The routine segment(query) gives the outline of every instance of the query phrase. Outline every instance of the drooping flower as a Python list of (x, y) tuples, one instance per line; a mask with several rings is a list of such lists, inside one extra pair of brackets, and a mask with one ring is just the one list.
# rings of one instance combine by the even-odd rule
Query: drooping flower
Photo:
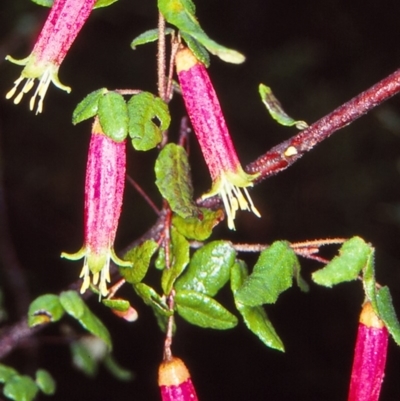
[(84, 246), (75, 254), (62, 253), (61, 256), (72, 260), (77, 260), (84, 257), (84, 265), (80, 275), (83, 280), (81, 288), (81, 293), (85, 292), (91, 284), (98, 285), (102, 297), (108, 294), (107, 284), (110, 280), (109, 266), (111, 260), (119, 266), (131, 266), (131, 264), (118, 258), (115, 253), (113, 247), (122, 205), (125, 180), (126, 152), (126, 141), (117, 142), (104, 134), (97, 117), (93, 125), (87, 161), (85, 187), (84, 226)]
[[(6, 98), (10, 99), (17, 93), (14, 99), (14, 103), (18, 104), (21, 100), (24, 94), (30, 91), (34, 85), (35, 78), (39, 80), (37, 87), (30, 101), (30, 110), (34, 109), (37, 96), (38, 98), (36, 113), (41, 113), (43, 109), (43, 100), (51, 81), (59, 88), (69, 93), (71, 88), (62, 84), (59, 80), (58, 75), (58, 70), (60, 65), (65, 57), (67, 52), (84, 24), (93, 8), (94, 4), (96, 0), (55, 0), (50, 12), (31, 53), (27, 58), (21, 60), (17, 60), (8, 55), (6, 59), (16, 64), (25, 66), (20, 76), (14, 83), (14, 87), (6, 94)], [(18, 90), (19, 84), (26, 79), (25, 84)]]
[(370, 302), (367, 302), (363, 307), (360, 317), (354, 355), (350, 385), (348, 401), (378, 401), (384, 374), (387, 354), (388, 338), (388, 331), (384, 324), (375, 313)]
[(245, 173), (241, 166), (230, 136), (217, 96), (205, 67), (188, 48), (182, 48), (176, 54), (176, 67), (182, 94), (188, 114), (198, 140), (212, 179), (212, 187), (210, 191), (203, 195), (203, 199), (219, 194), (221, 197), (226, 211), (229, 229), (235, 229), (234, 222), (235, 215), (237, 210), (251, 210), (260, 218), (258, 210), (254, 206), (246, 187), (253, 186), (253, 180), (258, 176)]
[(188, 370), (184, 363), (181, 359), (174, 357), (170, 359), (162, 362), (159, 367), (158, 378), (158, 384), (160, 388), (162, 401), (199, 401)]

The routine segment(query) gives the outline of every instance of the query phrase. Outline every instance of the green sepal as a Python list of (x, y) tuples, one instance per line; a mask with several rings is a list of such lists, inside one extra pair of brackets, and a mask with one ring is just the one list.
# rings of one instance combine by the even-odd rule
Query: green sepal
[(266, 312), (262, 306), (256, 306), (252, 307), (244, 305), (236, 299), (236, 291), (242, 286), (245, 279), (247, 278), (248, 274), (247, 268), (244, 262), (238, 260), (231, 266), (231, 287), (234, 297), (236, 307), (243, 318), (246, 325), (251, 332), (252, 332), (267, 346), (278, 350), (284, 352), (284, 346), (281, 340), (277, 334), (271, 322), (268, 317)]
[(222, 330), (230, 329), (236, 326), (238, 322), (237, 318), (214, 299), (204, 294), (199, 293), (195, 291), (189, 291), (183, 290), (177, 292), (174, 299), (177, 312), (181, 317), (190, 323), (201, 327)]
[(191, 217), (199, 214), (198, 209), (193, 200), (193, 189), (191, 180), (190, 167), (187, 154), (183, 147), (169, 142), (162, 150), (158, 156), (155, 164), (156, 184), (161, 194), (167, 201), (174, 212), (183, 218)]
[(36, 373), (35, 381), (38, 387), (44, 394), (48, 395), (52, 395), (55, 393), (56, 389), (56, 382), (48, 371), (43, 369), (39, 369)]
[(103, 361), (103, 363), (107, 370), (116, 378), (121, 381), (129, 381), (133, 379), (135, 375), (130, 371), (120, 366), (113, 356), (111, 354), (107, 354)]
[(281, 104), (272, 92), (271, 88), (263, 84), (259, 84), (259, 93), (263, 102), (272, 118), (280, 124), (286, 126), (291, 126), (295, 125), (300, 130), (308, 128), (308, 124), (304, 121), (299, 120), (297, 121), (288, 116), (281, 106)]
[(166, 268), (165, 253), (165, 248), (160, 246), (154, 264), (157, 270), (162, 270)]
[(394, 309), (391, 295), (388, 287), (384, 286), (378, 290), (376, 295), (378, 310), (378, 315), (385, 325), (392, 336), (397, 345), (400, 345), (400, 324), (397, 317)]
[(373, 252), (373, 248), (369, 245), (360, 237), (354, 237), (344, 242), (339, 251), (339, 256), (335, 256), (325, 267), (313, 273), (312, 278), (315, 283), (327, 287), (331, 287), (334, 285), (344, 282), (355, 280), (358, 278), (361, 271), (367, 264), (371, 255)]
[[(168, 129), (171, 119), (167, 104), (160, 98), (148, 92), (142, 92), (134, 96), (128, 101), (129, 127), (129, 136), (131, 137), (133, 146), (136, 150), (147, 151), (157, 146), (162, 141), (162, 132)], [(157, 124), (153, 121), (157, 119)]]
[(99, 121), (104, 133), (113, 140), (120, 142), (126, 138), (128, 134), (128, 110), (127, 105), (122, 95), (115, 92), (109, 91), (99, 98), (98, 105), (98, 111)]
[[(104, 7), (108, 6), (114, 3), (119, 0), (97, 0), (95, 4), (94, 5), (93, 9)], [(54, 0), (31, 0), (32, 2), (45, 7), (52, 7)]]
[(112, 343), (110, 334), (108, 330), (104, 325), (90, 310), (76, 291), (65, 291), (60, 294), (60, 301), (65, 310), (69, 315), (78, 320), (81, 325), (88, 331), (95, 336), (101, 339), (108, 347), (110, 350), (112, 347)]
[(37, 298), (30, 304), (28, 312), (28, 323), (29, 327), (33, 327), (38, 325), (45, 324), (51, 322), (55, 322), (61, 319), (65, 312), (63, 307), (60, 301), (58, 296), (53, 294), (45, 294)]
[(189, 243), (184, 236), (179, 233), (173, 226), (171, 229), (171, 237), (170, 260), (170, 268), (163, 270), (161, 281), (161, 284), (164, 294), (170, 294), (171, 291), (176, 279), (180, 276), (189, 262), (190, 256), (190, 247)]
[(186, 271), (177, 281), (175, 285), (176, 291), (192, 291), (212, 297), (217, 294), (220, 289), (228, 282), (230, 275), (230, 269), (235, 261), (236, 253), (230, 242), (224, 241), (213, 241), (203, 246), (195, 252)]
[(235, 299), (239, 302), (247, 306), (256, 306), (268, 303), (275, 303), (278, 297), (282, 292), (291, 287), (295, 269), (299, 269), (299, 262), (294, 252), (287, 241), (276, 241), (268, 248), (262, 251), (252, 273), (245, 279), (241, 288), (237, 289)]
[(366, 264), (363, 270), (362, 278), (363, 286), (366, 297), (371, 303), (375, 313), (379, 316), (378, 304), (377, 303), (377, 297), (376, 299), (378, 289), (376, 284), (374, 262), (375, 250), (371, 246), (371, 251), (368, 255), (366, 260)]
[(181, 32), (181, 36), (184, 40), (186, 43), (188, 47), (198, 60), (202, 63), (207, 67), (209, 67), (210, 63), (210, 57), (208, 52), (206, 48), (202, 45), (194, 38), (190, 35), (183, 32)]
[(238, 64), (244, 62), (245, 58), (242, 54), (234, 50), (225, 47), (212, 40), (204, 31), (199, 24), (195, 15), (195, 4), (190, 0), (158, 0), (158, 8), (165, 18), (167, 22), (177, 27), (182, 33), (190, 35), (202, 45), (211, 53), (222, 59), (223, 61)]
[[(139, 35), (134, 39), (133, 40), (130, 45), (133, 50), (135, 50), (137, 46), (157, 41), (158, 39), (158, 32), (159, 30), (157, 28), (155, 29), (148, 30)], [(165, 35), (168, 35), (173, 33), (175, 31), (171, 28), (165, 28)]]
[(72, 119), (72, 123), (75, 125), (83, 121), (91, 118), (98, 114), (98, 107), (99, 101), (101, 97), (109, 91), (105, 88), (101, 88), (87, 95), (74, 109)]
[(38, 387), (34, 381), (30, 377), (23, 375), (13, 375), (5, 384), (3, 390), (4, 395), (9, 398), (16, 401), (30, 401), (34, 399), (39, 391)]
[(220, 208), (214, 211), (210, 209), (204, 208), (199, 208), (197, 216), (189, 217), (184, 218), (176, 214), (173, 215), (172, 221), (172, 225), (183, 235), (187, 238), (191, 240), (204, 241), (209, 238), (212, 233), (213, 228), (223, 219), (224, 215), (223, 211)]
[(143, 283), (138, 283), (133, 286), (137, 294), (142, 298), (144, 302), (155, 310), (162, 315), (168, 317), (172, 315), (173, 313), (168, 307), (166, 303), (164, 298), (160, 297), (155, 290), (151, 287)]
[(102, 303), (107, 307), (120, 312), (126, 312), (130, 307), (130, 302), (124, 299), (102, 299)]
[(8, 381), (12, 376), (17, 375), (18, 375), (18, 372), (13, 368), (6, 365), (0, 363), (0, 383), (4, 383)]
[(120, 273), (128, 283), (135, 284), (141, 282), (145, 276), (148, 270), (150, 263), (152, 257), (158, 247), (157, 243), (152, 240), (148, 240), (138, 246), (133, 248), (127, 252), (124, 256), (124, 260), (131, 262), (133, 267), (119, 267)]

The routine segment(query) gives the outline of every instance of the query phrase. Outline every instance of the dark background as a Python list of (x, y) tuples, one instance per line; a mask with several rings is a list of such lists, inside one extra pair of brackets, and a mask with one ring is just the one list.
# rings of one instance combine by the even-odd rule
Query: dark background
[[(228, 65), (213, 57), (210, 72), (243, 164), (248, 163), (276, 144), (295, 134), (296, 129), (280, 127), (270, 119), (259, 99), (257, 88), (260, 81), (271, 86), (289, 114), (312, 123), (398, 68), (400, 58), (399, 3), (394, 0), (381, 2), (336, 0), (292, 2), (285, 0), (252, 0), (248, 1), (204, 0), (197, 4), (199, 21), (210, 37), (247, 55), (244, 65)], [(156, 92), (155, 45), (151, 44), (132, 51), (129, 46), (132, 39), (145, 30), (156, 27), (156, 2), (120, 0), (117, 4), (94, 12), (60, 68), (60, 81), (74, 89), (70, 95), (50, 86), (44, 104), (44, 114), (36, 116), (28, 111), (27, 98), (18, 107), (0, 97), (1, 190), (5, 197), (8, 226), (4, 218), (0, 224), (9, 230), (9, 238), (28, 281), (30, 300), (42, 293), (60, 291), (77, 278), (81, 264), (59, 259), (61, 251), (75, 252), (82, 244), (82, 202), (85, 162), (91, 123), (72, 126), (71, 115), (75, 105), (88, 93), (99, 88), (136, 88)], [(214, 238), (229, 237), (232, 241), (270, 243), (278, 238), (293, 241), (331, 237), (360, 235), (376, 247), (377, 281), (390, 286), (396, 308), (400, 310), (400, 99), (395, 97), (323, 143), (288, 170), (264, 182), (250, 192), (262, 216), (261, 220), (243, 211), (236, 220), (237, 232), (229, 233), (224, 224), (217, 228)], [(282, 295), (277, 304), (268, 307), (268, 312), (286, 347), (285, 355), (267, 348), (241, 324), (234, 331), (218, 332), (190, 326), (178, 318), (178, 329), (173, 348), (174, 353), (186, 360), (201, 400), (331, 400), (344, 401), (346, 397), (358, 316), (363, 299), (360, 283), (348, 283), (330, 290), (311, 285), (311, 292), (307, 295), (294, 288)], [(19, 350), (4, 361), (27, 373), (39, 367), (50, 369), (59, 384), (54, 400), (157, 400), (156, 371), (162, 356), (163, 338), (150, 311), (128, 289), (125, 293), (139, 311), (139, 321), (130, 324), (120, 321), (91, 299), (90, 305), (109, 327), (114, 340), (116, 360), (136, 373), (135, 381), (121, 384), (102, 369), (96, 379), (87, 379), (70, 367), (68, 348), (55, 341), (59, 328), (50, 328), (39, 339), (35, 351)], [(22, 68), (2, 60), (7, 53), (19, 59), (27, 56), (47, 11), (25, 0), (3, 0), (0, 4), (0, 93), (6, 94)], [(143, 233), (155, 220), (154, 213), (128, 184), (116, 248), (121, 249)], [(129, 151), (128, 172), (160, 204), (154, 183), (153, 164), (157, 151), (142, 153)], [(400, 396), (400, 351), (392, 340), (389, 346), (388, 366), (381, 399), (385, 401), (398, 400)], [(196, 145), (192, 140), (193, 175), (197, 196), (210, 187), (209, 177)], [(0, 278), (9, 312), (9, 323), (17, 319), (18, 308), (26, 294), (11, 292), (4, 274)], [(181, 102), (177, 96), (172, 103), (175, 122), (171, 129), (172, 138), (176, 138), (179, 119), (183, 114)], [(318, 267), (317, 263), (305, 261), (302, 268), (306, 278)], [(232, 302), (227, 291), (223, 303), (232, 309)]]

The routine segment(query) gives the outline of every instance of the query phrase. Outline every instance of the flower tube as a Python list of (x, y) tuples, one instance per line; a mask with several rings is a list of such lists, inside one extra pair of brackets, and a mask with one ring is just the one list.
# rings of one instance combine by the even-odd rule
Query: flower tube
[[(94, 4), (96, 0), (55, 0), (53, 5), (31, 53), (27, 58), (21, 60), (17, 60), (8, 55), (6, 59), (16, 64), (25, 66), (20, 76), (14, 83), (14, 87), (6, 94), (6, 98), (10, 99), (17, 93), (14, 99), (14, 103), (18, 104), (21, 100), (24, 94), (30, 91), (34, 85), (35, 78), (39, 80), (38, 86), (30, 100), (30, 110), (34, 109), (37, 96), (39, 98), (37, 105), (36, 114), (41, 113), (43, 109), (43, 100), (50, 83), (51, 82), (59, 88), (69, 93), (71, 88), (62, 84), (59, 80), (58, 75), (58, 70), (60, 65), (65, 57), (67, 52), (84, 24), (93, 8)], [(26, 83), (18, 90), (19, 84), (26, 79)]]
[(189, 372), (184, 363), (181, 359), (174, 357), (170, 359), (162, 362), (159, 368), (158, 377), (158, 384), (160, 388), (162, 401), (198, 401), (198, 398), (190, 376)]
[(230, 136), (217, 96), (205, 67), (193, 54), (188, 48), (181, 48), (176, 54), (176, 67), (182, 94), (189, 117), (191, 121), (212, 179), (212, 187), (210, 191), (203, 195), (203, 199), (219, 194), (221, 197), (226, 211), (229, 229), (235, 229), (234, 220), (236, 212), (239, 208), (243, 210), (250, 210), (259, 217), (261, 216), (253, 204), (246, 187), (252, 186), (257, 175), (250, 175), (245, 173), (241, 166)]
[(107, 284), (111, 280), (109, 271), (110, 259), (119, 266), (131, 266), (131, 264), (118, 258), (115, 253), (113, 247), (122, 205), (125, 180), (126, 152), (126, 141), (117, 142), (104, 134), (97, 117), (93, 125), (88, 155), (85, 184), (84, 245), (81, 250), (74, 254), (62, 253), (61, 256), (72, 260), (77, 260), (84, 257), (84, 265), (80, 275), (83, 280), (81, 290), (82, 294), (89, 288), (90, 284), (99, 285), (100, 294), (105, 297), (108, 293)]
[(352, 370), (348, 401), (378, 401), (384, 374), (387, 354), (388, 338), (388, 331), (384, 324), (375, 313), (370, 302), (367, 302), (363, 307), (360, 317)]

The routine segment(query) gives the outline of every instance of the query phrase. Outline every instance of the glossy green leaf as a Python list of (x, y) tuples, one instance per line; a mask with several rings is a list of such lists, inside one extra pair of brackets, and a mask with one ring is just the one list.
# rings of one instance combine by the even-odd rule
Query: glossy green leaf
[(235, 261), (236, 253), (230, 242), (225, 241), (213, 241), (203, 246), (195, 252), (186, 271), (177, 281), (175, 287), (176, 291), (189, 290), (204, 294), (212, 297), (228, 282), (230, 275), (230, 268)]
[(282, 125), (287, 126), (291, 126), (295, 125), (297, 128), (302, 130), (307, 128), (308, 124), (304, 121), (297, 121), (288, 116), (281, 106), (281, 104), (272, 92), (271, 88), (265, 85), (261, 84), (259, 86), (259, 93), (263, 102), (272, 118)]
[(108, 92), (99, 98), (98, 105), (98, 113), (100, 124), (105, 134), (112, 139), (118, 142), (124, 141), (128, 134), (128, 109), (123, 96), (115, 92)]
[(198, 215), (198, 209), (193, 200), (193, 190), (191, 181), (190, 168), (186, 151), (181, 146), (171, 143), (165, 146), (160, 153), (155, 164), (156, 184), (163, 198), (167, 200), (171, 208), (175, 213), (184, 218), (190, 217)]
[(244, 305), (236, 299), (236, 292), (243, 284), (243, 283), (248, 276), (247, 267), (243, 261), (238, 261), (231, 266), (231, 287), (234, 297), (236, 307), (242, 316), (247, 327), (251, 331), (267, 346), (284, 352), (284, 346), (262, 306), (256, 306), (252, 307)]
[(129, 136), (131, 137), (133, 146), (136, 150), (145, 151), (149, 150), (157, 146), (162, 141), (162, 132), (168, 129), (171, 120), (167, 104), (160, 98), (148, 92), (143, 92), (131, 97), (128, 103), (129, 123)]
[(184, 218), (178, 215), (174, 215), (172, 219), (172, 223), (175, 228), (183, 235), (187, 238), (192, 240), (203, 241), (209, 238), (212, 233), (213, 228), (223, 219), (224, 215), (223, 211), (220, 208), (214, 211), (206, 208), (200, 208), (198, 216)]
[(233, 328), (237, 325), (237, 318), (214, 299), (204, 294), (193, 291), (182, 290), (177, 292), (174, 298), (176, 309), (180, 316), (190, 323), (201, 327), (222, 330)]
[(74, 125), (90, 118), (94, 117), (98, 113), (98, 109), (99, 101), (107, 91), (107, 88), (101, 88), (91, 93), (84, 98), (76, 107), (73, 112), (72, 121)]
[(14, 375), (5, 383), (3, 391), (4, 395), (9, 398), (16, 401), (29, 401), (33, 400), (36, 396), (39, 390), (36, 384), (30, 377), (23, 375)]
[(236, 300), (241, 303), (248, 306), (256, 306), (268, 303), (275, 303), (278, 297), (282, 292), (291, 287), (294, 271), (298, 263), (297, 257), (287, 242), (283, 241), (278, 241), (273, 243), (270, 247), (261, 252), (253, 271), (245, 280), (242, 287), (237, 290), (236, 295)]
[(103, 361), (104, 365), (111, 374), (116, 378), (121, 381), (129, 381), (133, 379), (134, 378), (134, 374), (130, 371), (120, 366), (116, 361), (111, 354), (108, 354)]
[(357, 279), (362, 269), (366, 266), (370, 256), (373, 251), (371, 246), (364, 242), (362, 238), (358, 237), (353, 237), (344, 243), (339, 250), (339, 256), (334, 257), (325, 267), (313, 273), (312, 278), (315, 283), (328, 287), (344, 282)]
[(128, 301), (124, 299), (103, 299), (102, 302), (104, 305), (110, 308), (120, 312), (125, 312), (129, 309), (130, 305), (129, 301)]
[(52, 395), (55, 393), (56, 389), (56, 385), (55, 381), (51, 375), (48, 371), (43, 369), (39, 369), (36, 373), (36, 377), (35, 380), (37, 385), (42, 392), (47, 395)]
[(190, 0), (158, 0), (158, 7), (160, 11), (164, 16), (167, 22), (177, 27), (182, 33), (190, 35), (202, 45), (211, 53), (217, 56), (227, 62), (239, 64), (244, 62), (245, 58), (242, 54), (234, 50), (225, 47), (219, 44), (210, 38), (199, 25), (195, 15), (195, 8), (194, 3)]
[(394, 309), (391, 295), (388, 286), (383, 286), (385, 287), (380, 288), (376, 295), (379, 316), (384, 323), (390, 333), (397, 344), (400, 345), (400, 324), (397, 317)]
[(89, 377), (93, 377), (97, 374), (99, 362), (96, 358), (93, 357), (90, 351), (86, 345), (80, 341), (76, 341), (70, 344), (70, 348), (72, 356), (72, 362), (75, 368), (82, 372)]
[(170, 261), (171, 265), (169, 269), (165, 269), (163, 270), (161, 283), (164, 294), (169, 294), (171, 291), (176, 279), (179, 277), (189, 262), (190, 254), (189, 255), (190, 248), (189, 243), (184, 236), (179, 233), (173, 226), (171, 232), (171, 238)]
[[(137, 46), (157, 41), (158, 39), (158, 29), (156, 28), (157, 29), (153, 29), (146, 31), (135, 38), (131, 43), (131, 47), (134, 51), (135, 50)], [(165, 31), (165, 35), (173, 34), (174, 30), (170, 28), (166, 28)]]
[(53, 5), (54, 1), (55, 0), (31, 0), (32, 2), (41, 6), (47, 7), (51, 7)]
[(30, 304), (28, 312), (28, 323), (29, 327), (33, 327), (41, 324), (45, 324), (51, 322), (55, 322), (61, 319), (64, 314), (64, 309), (61, 304), (58, 296), (53, 294), (45, 294), (37, 298)]
[(171, 316), (173, 311), (170, 311), (164, 299), (160, 297), (154, 289), (147, 285), (143, 283), (139, 283), (133, 286), (136, 292), (143, 300), (146, 304), (150, 306), (154, 309), (159, 313), (165, 316)]
[(203, 46), (195, 39), (190, 35), (187, 34), (183, 32), (181, 32), (181, 36), (184, 40), (189, 48), (198, 60), (202, 63), (207, 67), (209, 67), (210, 63), (210, 57), (208, 52), (206, 48)]
[(165, 260), (165, 249), (164, 247), (160, 247), (158, 251), (157, 256), (155, 260), (155, 265), (156, 269), (161, 270), (165, 269), (166, 265)]
[(135, 284), (141, 282), (145, 276), (148, 270), (151, 259), (158, 247), (157, 243), (152, 240), (148, 240), (138, 246), (133, 248), (127, 252), (124, 256), (124, 260), (132, 262), (132, 267), (120, 267), (119, 269), (120, 273), (125, 279), (128, 283)]
[(80, 322), (83, 327), (95, 336), (100, 338), (111, 350), (112, 346), (112, 343), (110, 334), (108, 330), (104, 325), (90, 310), (76, 291), (65, 291), (60, 294), (60, 301), (66, 312)]
[(0, 383), (4, 383), (8, 381), (11, 377), (18, 374), (18, 372), (13, 368), (6, 365), (0, 363)]

